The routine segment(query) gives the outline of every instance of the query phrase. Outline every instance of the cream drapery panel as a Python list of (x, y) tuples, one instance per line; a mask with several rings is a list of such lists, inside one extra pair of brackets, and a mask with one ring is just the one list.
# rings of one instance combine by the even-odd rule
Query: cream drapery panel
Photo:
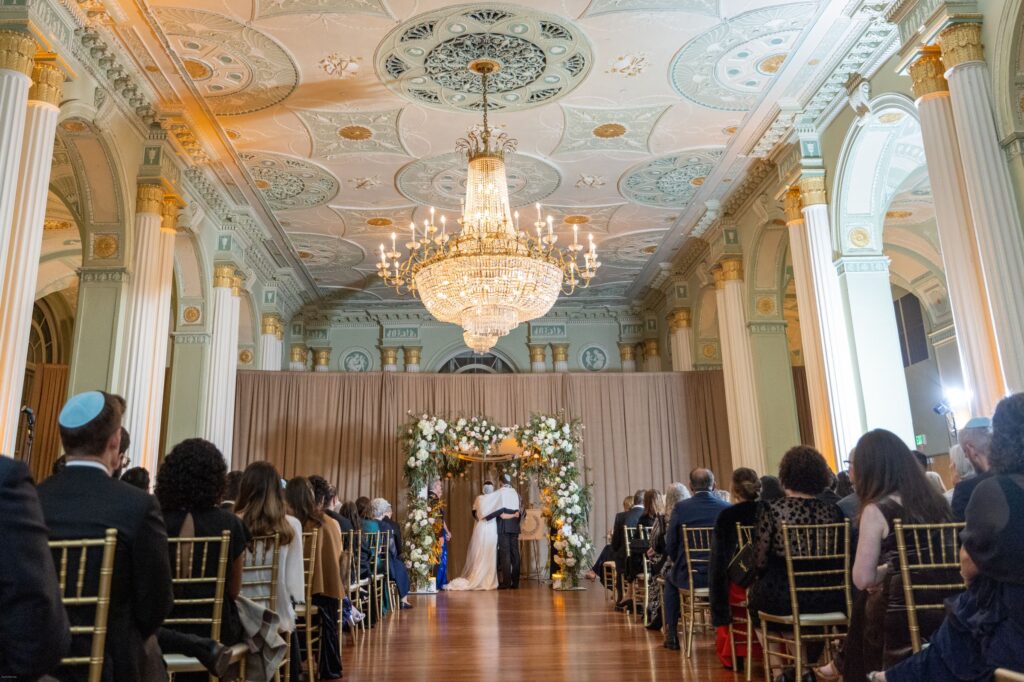
[[(37, 481), (41, 481), (49, 476), (53, 465), (61, 451), (58, 417), (67, 396), (69, 370), (68, 365), (40, 364), (35, 366), (27, 402), (28, 406), (32, 408), (36, 417), (36, 429), (30, 465), (33, 478)], [(20, 435), (24, 440), (24, 432)]]
[[(237, 376), (233, 468), (241, 469), (251, 462), (265, 459), (275, 464), (283, 476), (321, 474), (337, 485), (340, 499), (354, 499), (360, 495), (387, 497), (402, 517), (404, 453), (400, 450), (399, 433), (414, 412), (451, 416), (485, 416), (506, 427), (524, 423), (532, 414), (564, 412), (568, 418), (579, 418), (584, 425), (583, 442), (587, 481), (594, 486), (590, 531), (598, 550), (623, 497), (639, 488), (663, 488), (672, 481), (683, 480), (693, 466), (711, 464), (721, 477), (731, 471), (721, 372), (599, 374), (454, 375), (385, 373), (302, 373), (242, 371)], [(472, 466), (466, 479), (448, 482), (448, 523), (453, 536), (450, 558), (451, 573), (458, 575), (472, 529), (471, 504), (483, 481), (498, 472)], [(548, 552), (524, 557), (524, 570), (542, 565)], [(537, 500), (537, 490), (523, 490), (524, 499)]]

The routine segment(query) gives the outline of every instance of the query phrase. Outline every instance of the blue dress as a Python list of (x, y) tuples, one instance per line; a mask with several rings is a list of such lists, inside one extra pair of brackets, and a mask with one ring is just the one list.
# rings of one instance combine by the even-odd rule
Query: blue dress
[(440, 558), (436, 570), (436, 587), (440, 592), (449, 581), (447, 574), (448, 542), (443, 538), (444, 532), (445, 516), (443, 506), (440, 506), (441, 537), (440, 539), (442, 548)]

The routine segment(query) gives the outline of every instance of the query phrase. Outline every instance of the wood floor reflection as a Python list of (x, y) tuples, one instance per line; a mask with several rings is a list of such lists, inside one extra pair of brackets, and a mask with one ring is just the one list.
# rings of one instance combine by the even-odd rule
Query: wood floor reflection
[(388, 619), (383, 625), (360, 636), (355, 645), (346, 637), (344, 656), (345, 677), (350, 680), (442, 680), (446, 682), (478, 680), (543, 682), (549, 680), (670, 680), (731, 681), (740, 677), (722, 669), (713, 652), (713, 636), (710, 632), (696, 638), (692, 660), (662, 648), (660, 633), (649, 632), (636, 622), (613, 610), (599, 587), (589, 584), (586, 592), (554, 592), (544, 585), (527, 581), (516, 591), (502, 591), (442, 594), (435, 597), (413, 597), (416, 608)]

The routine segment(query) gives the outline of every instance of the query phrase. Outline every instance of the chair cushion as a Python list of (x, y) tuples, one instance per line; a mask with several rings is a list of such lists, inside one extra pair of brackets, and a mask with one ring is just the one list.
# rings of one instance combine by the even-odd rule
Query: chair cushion
[[(826, 613), (821, 613), (801, 614), (799, 621), (801, 625), (817, 626), (836, 625), (848, 625), (848, 619), (846, 615), (840, 612), (828, 612)], [(791, 624), (795, 621), (792, 615), (781, 615), (759, 612), (759, 616), (764, 620), (771, 622), (786, 624)]]
[(164, 654), (163, 658), (169, 673), (197, 672), (204, 672), (207, 670), (198, 659), (180, 654)]

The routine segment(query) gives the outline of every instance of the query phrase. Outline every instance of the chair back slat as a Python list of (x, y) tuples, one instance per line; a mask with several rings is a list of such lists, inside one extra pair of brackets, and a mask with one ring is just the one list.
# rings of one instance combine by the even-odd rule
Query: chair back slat
[(271, 611), (277, 611), (277, 591), (281, 549), (279, 533), (254, 537), (250, 540), (242, 573), (241, 593), (254, 602)]
[(753, 542), (753, 539), (755, 527), (752, 525), (744, 525), (738, 522), (737, 523), (737, 541), (738, 539), (737, 549), (740, 550)]
[(313, 583), (316, 571), (318, 568), (317, 564), (319, 543), (319, 529), (312, 529), (314, 530), (302, 533), (303, 547), (303, 562), (305, 593), (305, 602), (308, 608), (312, 603), (312, 595)]
[(681, 529), (684, 553), (687, 564), (688, 584), (691, 589), (695, 587), (694, 580), (694, 573), (700, 573), (707, 576), (711, 555), (711, 548), (714, 528), (710, 527), (691, 527), (683, 525)]
[(899, 518), (894, 521), (900, 574), (903, 589), (912, 649), (916, 653), (922, 649), (921, 627), (918, 611), (944, 610), (946, 599), (965, 590), (966, 586), (960, 573), (960, 532), (964, 527), (965, 523), (906, 524)]
[(170, 615), (163, 621), (166, 626), (190, 626), (186, 630), (198, 629), (207, 630), (201, 634), (216, 641), (220, 641), (220, 636), (230, 540), (230, 531), (224, 530), (220, 536), (177, 538), (169, 538), (174, 606)]
[(850, 581), (849, 520), (842, 523), (797, 525), (783, 524), (782, 530), (793, 617), (800, 619), (799, 595), (806, 593), (816, 593), (835, 592), (837, 597), (841, 595), (846, 614), (850, 615), (852, 604)]
[[(108, 625), (110, 597), (117, 540), (117, 530), (107, 528), (103, 538), (78, 540), (62, 540), (48, 542), (58, 568), (58, 582), (63, 604), (73, 623), (84, 623), (70, 627), (73, 639), (72, 655), (62, 659), (61, 666), (88, 666), (87, 682), (100, 682), (103, 676), (104, 654)], [(87, 584), (88, 567), (98, 564), (99, 568), (95, 573), (97, 577), (95, 585)], [(68, 585), (69, 569), (74, 577), (74, 586)], [(89, 655), (74, 655), (74, 652), (86, 650)], [(86, 646), (75, 646), (79, 641), (87, 639)], [(83, 611), (85, 618), (75, 617)]]

